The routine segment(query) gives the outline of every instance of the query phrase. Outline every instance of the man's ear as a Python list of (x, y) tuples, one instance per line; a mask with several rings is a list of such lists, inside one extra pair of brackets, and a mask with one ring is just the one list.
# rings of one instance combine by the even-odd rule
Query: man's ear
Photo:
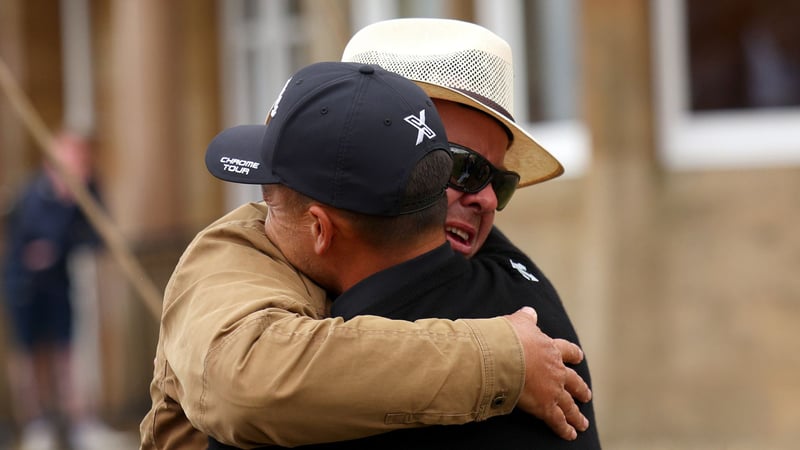
[(322, 207), (318, 205), (313, 205), (309, 207), (308, 212), (311, 216), (313, 221), (311, 225), (311, 230), (314, 241), (314, 250), (317, 255), (322, 255), (329, 251), (332, 243), (335, 232), (335, 228), (334, 223), (329, 213)]

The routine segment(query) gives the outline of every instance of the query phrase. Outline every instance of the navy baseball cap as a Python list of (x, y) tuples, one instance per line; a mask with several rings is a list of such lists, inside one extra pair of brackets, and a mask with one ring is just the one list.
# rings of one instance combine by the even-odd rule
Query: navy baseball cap
[(310, 65), (296, 72), (286, 83), (270, 111), (265, 125), (243, 125), (224, 130), (211, 141), (206, 152), (206, 166), (212, 175), (226, 181), (250, 184), (282, 184), (328, 206), (370, 215), (393, 216), (421, 210), (433, 205), (445, 194), (446, 176), (440, 190), (422, 195), (412, 202), (403, 201), (410, 173), (421, 158), (434, 151), (448, 151), (448, 143), (443, 124), (430, 98), (413, 82), (377, 66), (358, 63), (323, 62)]

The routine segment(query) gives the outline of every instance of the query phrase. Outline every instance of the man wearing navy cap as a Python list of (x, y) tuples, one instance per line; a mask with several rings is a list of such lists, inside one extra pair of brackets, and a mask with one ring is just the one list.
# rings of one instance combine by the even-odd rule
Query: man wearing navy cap
[[(219, 134), (209, 145), (205, 161), (211, 174), (231, 182), (262, 184), (265, 203), (243, 205), (203, 230), (186, 249), (166, 289), (151, 395), (154, 404), (141, 425), (142, 448), (206, 448), (209, 441), (248, 447), (265, 444), (287, 446), (346, 440), (427, 425), (463, 424), (509, 413), (516, 406), (543, 418), (566, 435), (587, 426), (571, 395), (585, 402), (591, 396), (587, 386), (562, 362), (578, 363), (583, 355), (574, 344), (550, 339), (538, 330), (532, 309), (490, 319), (398, 321), (364, 314), (350, 319), (330, 318), (331, 308), (413, 291), (423, 301), (476, 301), (491, 298), (491, 285), (474, 286), (462, 281), (470, 275), (464, 259), (451, 250), (442, 229), (447, 208), (445, 192), (452, 165), (445, 128), (430, 98), (412, 82), (375, 66), (349, 63), (318, 63), (300, 70), (287, 82), (264, 125), (234, 127)], [(450, 276), (440, 277), (440, 270), (450, 270)]]

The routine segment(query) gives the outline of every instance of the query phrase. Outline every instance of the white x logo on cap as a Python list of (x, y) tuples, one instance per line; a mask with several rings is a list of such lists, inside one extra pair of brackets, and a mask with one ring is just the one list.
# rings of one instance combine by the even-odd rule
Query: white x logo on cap
[(418, 131), (417, 137), (415, 145), (419, 145), (422, 141), (424, 136), (430, 139), (434, 138), (436, 134), (431, 128), (426, 125), (425, 120), (425, 111), (423, 108), (420, 112), (419, 118), (413, 115), (406, 116), (404, 120), (416, 128)]

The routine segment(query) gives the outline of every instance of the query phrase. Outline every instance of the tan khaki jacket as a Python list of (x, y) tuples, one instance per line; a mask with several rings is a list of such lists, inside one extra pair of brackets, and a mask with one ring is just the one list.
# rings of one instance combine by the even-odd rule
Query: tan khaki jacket
[(269, 444), (291, 446), (358, 438), (398, 428), (431, 424), (459, 424), (509, 413), (520, 395), (524, 374), (524, 359), (520, 343), (506, 319), (396, 321), (374, 316), (361, 316), (348, 321), (328, 317), (329, 305), (324, 291), (290, 265), (264, 234), (265, 205), (252, 203), (238, 208), (200, 232), (183, 254), (166, 288), (153, 378), (150, 390), (153, 405), (140, 426), (142, 449), (205, 449), (207, 433), (220, 441), (245, 448)]

